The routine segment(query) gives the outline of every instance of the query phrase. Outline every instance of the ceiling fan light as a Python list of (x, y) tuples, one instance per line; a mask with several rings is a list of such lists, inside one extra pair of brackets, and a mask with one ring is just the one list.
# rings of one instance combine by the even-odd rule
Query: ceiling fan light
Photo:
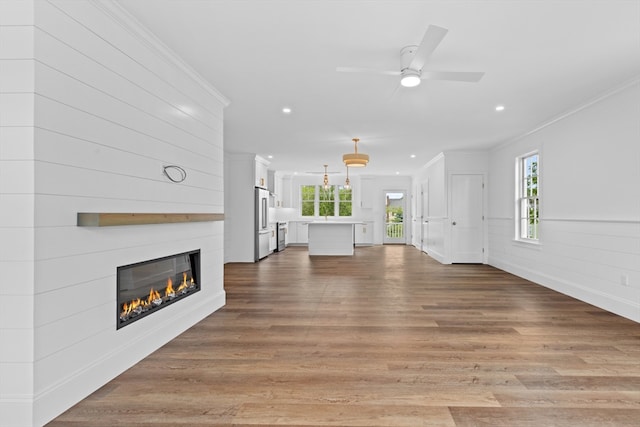
[(419, 72), (409, 69), (403, 71), (401, 80), (400, 82), (403, 87), (414, 87), (419, 85), (421, 81), (421, 77)]

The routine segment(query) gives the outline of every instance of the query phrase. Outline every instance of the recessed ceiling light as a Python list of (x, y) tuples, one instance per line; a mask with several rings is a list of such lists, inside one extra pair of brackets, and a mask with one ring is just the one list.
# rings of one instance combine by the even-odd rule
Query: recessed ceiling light
[(494, 108), (496, 109), (494, 110), (499, 112), (504, 110), (505, 108), (505, 106), (503, 105), (498, 105)]
[(291, 108), (288, 107), (284, 107), (282, 110), (283, 113), (286, 114), (290, 114), (292, 112)]
[(267, 157), (270, 159), (274, 158), (273, 157), (273, 155), (268, 155)]
[(396, 171), (396, 175), (399, 175), (401, 173), (398, 171)]
[(417, 156), (415, 154), (411, 154), (410, 156), (411, 158), (415, 158)]

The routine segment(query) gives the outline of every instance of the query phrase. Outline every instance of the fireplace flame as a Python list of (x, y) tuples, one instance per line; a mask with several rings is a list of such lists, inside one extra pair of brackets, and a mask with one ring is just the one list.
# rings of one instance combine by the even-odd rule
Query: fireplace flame
[(167, 283), (167, 285), (165, 289), (165, 297), (171, 298), (175, 297), (175, 292), (172, 285), (173, 283), (171, 278), (168, 278)]
[[(173, 287), (173, 282), (171, 278), (168, 278), (166, 286), (164, 290), (164, 296), (152, 287), (146, 299), (138, 298), (122, 304), (122, 309), (120, 315), (120, 320), (125, 321), (132, 317), (138, 316), (144, 312), (151, 310), (167, 301), (172, 300), (176, 297), (176, 292)], [(192, 291), (195, 285), (193, 277), (190, 278), (188, 283), (188, 276), (186, 272), (183, 272), (183, 278), (181, 283), (178, 287), (178, 295), (183, 295)]]
[(177, 290), (178, 293), (180, 294), (185, 293), (187, 288), (188, 288), (187, 280), (187, 276), (186, 272), (183, 272), (183, 279)]
[(150, 291), (149, 295), (147, 299), (146, 304), (150, 304), (153, 302), (161, 299), (160, 293), (159, 292), (154, 290), (154, 288), (151, 288)]
[(144, 303), (140, 298), (135, 299), (137, 300), (132, 300), (129, 304), (125, 303), (123, 305), (123, 309), (120, 316), (122, 317), (126, 317), (127, 316), (133, 312), (140, 311)]

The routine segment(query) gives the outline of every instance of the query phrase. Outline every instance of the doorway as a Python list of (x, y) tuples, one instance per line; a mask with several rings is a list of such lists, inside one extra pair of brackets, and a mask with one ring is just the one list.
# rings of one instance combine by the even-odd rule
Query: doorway
[(383, 244), (406, 244), (405, 225), (406, 195), (404, 191), (385, 191), (385, 229), (383, 235)]

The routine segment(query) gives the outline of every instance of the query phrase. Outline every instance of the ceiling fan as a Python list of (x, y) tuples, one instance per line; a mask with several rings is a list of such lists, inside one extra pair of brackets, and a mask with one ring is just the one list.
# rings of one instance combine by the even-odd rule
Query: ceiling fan
[(429, 25), (419, 46), (412, 45), (404, 47), (401, 51), (401, 66), (399, 71), (392, 71), (367, 68), (349, 67), (337, 67), (336, 71), (340, 72), (363, 73), (368, 73), (397, 76), (401, 76), (401, 85), (405, 87), (414, 87), (420, 84), (421, 79), (438, 80), (445, 80), (467, 82), (477, 82), (483, 77), (484, 72), (431, 71), (423, 71), (423, 67), (427, 62), (434, 51), (447, 33), (448, 29), (433, 25)]

